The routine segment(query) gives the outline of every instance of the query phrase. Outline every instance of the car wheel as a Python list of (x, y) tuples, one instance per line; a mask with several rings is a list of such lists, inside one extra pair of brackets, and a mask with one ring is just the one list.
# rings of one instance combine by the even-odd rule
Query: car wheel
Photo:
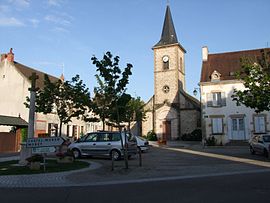
[(73, 149), (72, 152), (73, 150), (73, 155), (75, 159), (77, 159), (81, 157), (81, 154), (79, 150), (77, 149)]
[(250, 146), (250, 152), (253, 156), (255, 153), (255, 152), (252, 146)]
[(120, 152), (117, 150), (112, 150), (111, 153), (111, 158), (113, 158), (115, 160), (120, 160), (121, 156)]
[(267, 150), (265, 148), (264, 151), (263, 155), (268, 158), (269, 155)]

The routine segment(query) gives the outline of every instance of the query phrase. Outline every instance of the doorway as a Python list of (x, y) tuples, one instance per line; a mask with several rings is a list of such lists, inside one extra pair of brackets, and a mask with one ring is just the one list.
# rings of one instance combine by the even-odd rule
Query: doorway
[(163, 140), (167, 140), (165, 141), (171, 140), (171, 121), (163, 121)]
[(244, 140), (246, 139), (245, 132), (245, 125), (244, 118), (233, 118), (231, 119), (232, 125), (232, 140)]

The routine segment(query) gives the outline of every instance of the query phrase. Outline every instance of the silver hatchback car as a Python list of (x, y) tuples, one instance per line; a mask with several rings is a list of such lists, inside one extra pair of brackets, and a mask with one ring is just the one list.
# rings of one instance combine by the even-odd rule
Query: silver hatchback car
[(261, 134), (259, 135), (255, 135), (251, 138), (249, 142), (250, 147), (250, 151), (252, 155), (253, 154), (257, 153), (262, 154), (267, 157), (269, 156), (269, 152), (270, 138), (270, 134)]
[(136, 138), (132, 135), (128, 133), (122, 132), (100, 131), (101, 132), (96, 132), (88, 133), (79, 139), (75, 142), (69, 145), (69, 150), (70, 148), (73, 152), (75, 158), (78, 158), (82, 156), (107, 156), (115, 158), (113, 159), (116, 160), (120, 160), (124, 153), (124, 147), (122, 146), (127, 146), (128, 157), (129, 157), (136, 154), (137, 152), (137, 145)]

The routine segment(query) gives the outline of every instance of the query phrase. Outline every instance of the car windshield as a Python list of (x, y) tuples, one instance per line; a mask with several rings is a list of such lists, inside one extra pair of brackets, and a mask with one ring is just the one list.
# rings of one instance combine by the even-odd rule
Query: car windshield
[(264, 143), (265, 142), (270, 142), (270, 135), (267, 135), (263, 136)]

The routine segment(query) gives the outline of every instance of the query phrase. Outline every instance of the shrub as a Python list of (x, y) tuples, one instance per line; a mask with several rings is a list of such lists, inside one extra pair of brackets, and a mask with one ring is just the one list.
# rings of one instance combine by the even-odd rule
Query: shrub
[(36, 155), (32, 155), (32, 156), (25, 159), (29, 162), (43, 162), (44, 159), (42, 155), (38, 154), (34, 154)]
[(157, 141), (158, 140), (157, 137), (156, 133), (152, 130), (148, 132), (147, 135), (147, 139), (150, 141)]
[(201, 129), (196, 129), (190, 133), (187, 134), (183, 134), (182, 136), (182, 140), (185, 141), (201, 141), (202, 139), (202, 133)]
[(217, 143), (217, 141), (215, 137), (213, 136), (211, 136), (205, 139), (205, 141), (207, 146), (215, 146)]
[(28, 128), (22, 128), (21, 131), (21, 140), (22, 142), (26, 142), (27, 138), (27, 134)]

